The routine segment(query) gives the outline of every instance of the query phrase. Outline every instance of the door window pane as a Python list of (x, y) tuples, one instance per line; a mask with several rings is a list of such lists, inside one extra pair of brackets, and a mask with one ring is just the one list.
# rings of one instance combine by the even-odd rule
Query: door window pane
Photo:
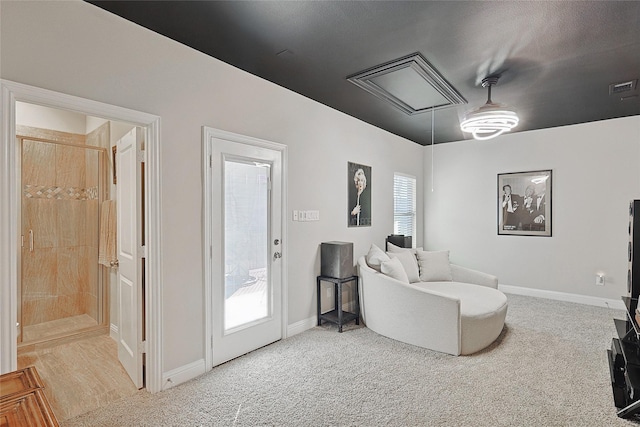
[(268, 165), (230, 160), (224, 160), (224, 231), (225, 299), (225, 331), (269, 316), (270, 300), (268, 225), (269, 194), (268, 187), (270, 169)]

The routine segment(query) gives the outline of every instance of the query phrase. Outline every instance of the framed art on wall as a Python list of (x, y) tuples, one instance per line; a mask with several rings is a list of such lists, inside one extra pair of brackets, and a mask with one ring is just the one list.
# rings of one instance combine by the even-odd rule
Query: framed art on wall
[(550, 237), (552, 229), (552, 170), (541, 170), (539, 171), (508, 173), (498, 174), (497, 202), (498, 206), (498, 235), (541, 236)]
[(348, 185), (348, 226), (352, 227), (371, 226), (371, 167), (355, 163), (348, 162), (347, 187)]

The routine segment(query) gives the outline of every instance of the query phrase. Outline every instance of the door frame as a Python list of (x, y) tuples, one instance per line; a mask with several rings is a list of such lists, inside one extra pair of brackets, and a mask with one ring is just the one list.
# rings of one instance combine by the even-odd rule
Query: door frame
[(204, 235), (203, 244), (204, 290), (204, 322), (205, 366), (207, 371), (213, 369), (213, 318), (212, 314), (213, 306), (213, 284), (215, 280), (211, 266), (213, 241), (219, 229), (220, 212), (214, 217), (214, 204), (211, 185), (213, 170), (210, 166), (213, 153), (211, 139), (215, 138), (237, 143), (279, 151), (282, 156), (282, 168), (281, 227), (282, 254), (281, 295), (281, 339), (287, 338), (288, 313), (288, 271), (287, 256), (288, 252), (287, 215), (287, 182), (288, 158), (286, 145), (213, 128), (202, 126), (203, 154), (203, 227)]
[(16, 328), (18, 276), (18, 234), (19, 190), (17, 186), (19, 168), (16, 145), (16, 100), (59, 109), (71, 111), (115, 121), (126, 122), (144, 128), (146, 145), (145, 186), (145, 211), (146, 254), (145, 323), (147, 348), (146, 359), (146, 389), (153, 393), (162, 390), (162, 291), (161, 258), (161, 198), (160, 117), (150, 114), (2, 79), (0, 83), (2, 112), (2, 121), (0, 125), (0, 353), (0, 373), (6, 373), (17, 369), (17, 332)]

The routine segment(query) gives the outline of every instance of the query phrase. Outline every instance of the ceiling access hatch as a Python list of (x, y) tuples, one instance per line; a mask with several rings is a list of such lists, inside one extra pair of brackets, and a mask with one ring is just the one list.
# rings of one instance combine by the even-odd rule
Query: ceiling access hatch
[(411, 115), (422, 113), (433, 109), (439, 109), (451, 106), (466, 104), (466, 99), (453, 87), (445, 79), (421, 54), (415, 53), (410, 55), (350, 76), (346, 79), (377, 97), (389, 103), (406, 114)]

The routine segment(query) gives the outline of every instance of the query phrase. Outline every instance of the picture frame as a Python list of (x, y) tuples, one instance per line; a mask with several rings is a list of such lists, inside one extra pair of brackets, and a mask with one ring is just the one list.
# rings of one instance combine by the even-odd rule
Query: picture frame
[(348, 227), (356, 227), (371, 226), (371, 204), (372, 184), (371, 175), (372, 167), (352, 162), (348, 162), (347, 180), (348, 196), (347, 216), (348, 222)]
[(545, 237), (552, 237), (552, 170), (538, 170), (538, 171), (503, 173), (497, 175), (498, 235), (540, 236)]

